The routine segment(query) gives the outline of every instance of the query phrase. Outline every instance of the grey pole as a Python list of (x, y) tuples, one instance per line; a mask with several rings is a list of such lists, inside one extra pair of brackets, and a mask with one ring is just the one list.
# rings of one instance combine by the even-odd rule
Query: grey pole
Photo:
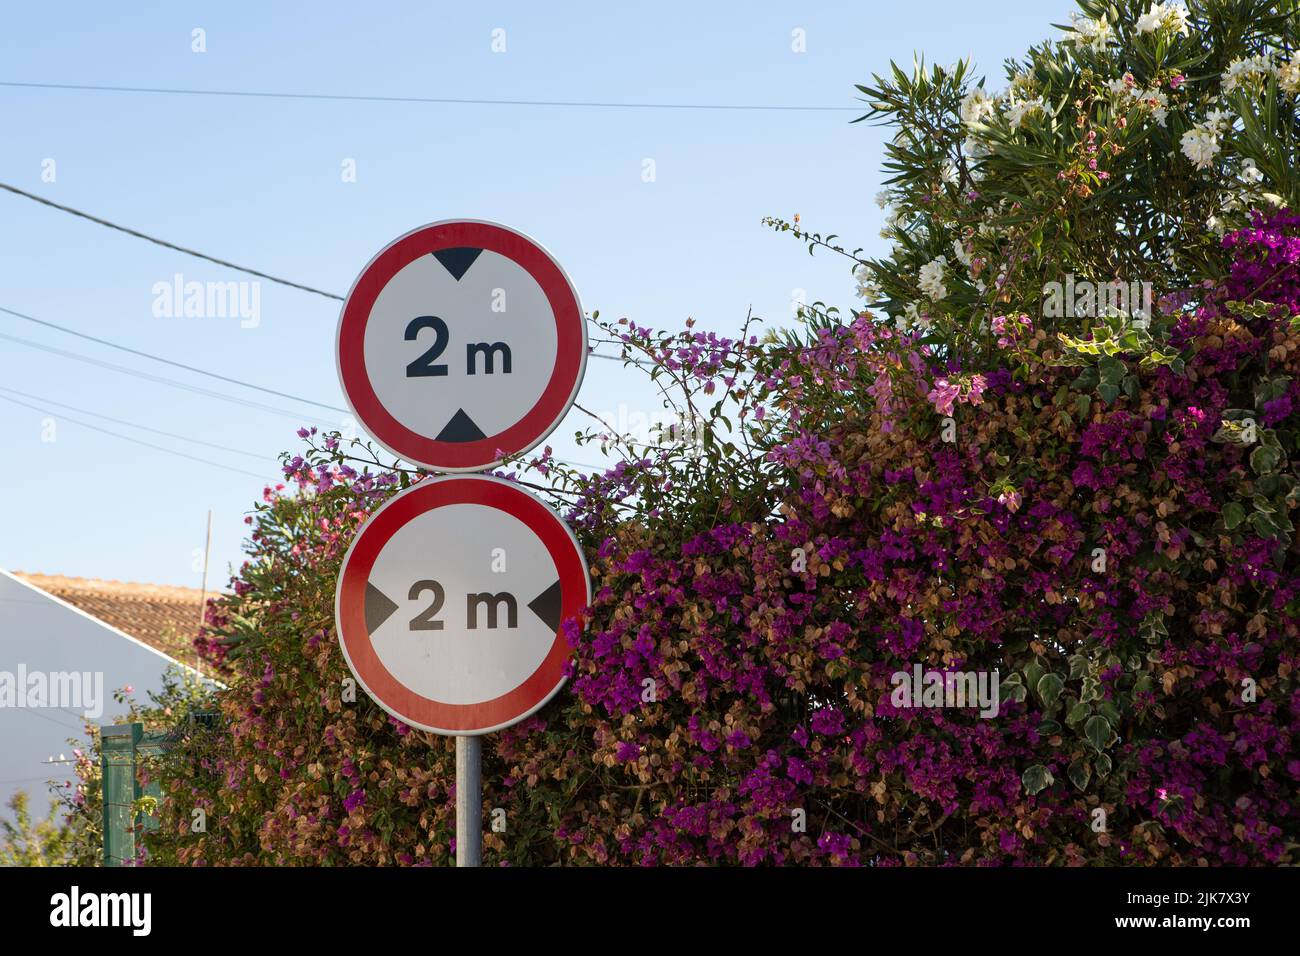
[(481, 772), (481, 750), (482, 738), (478, 736), (456, 736), (456, 862), (458, 867), (477, 867), (481, 865), (482, 811)]

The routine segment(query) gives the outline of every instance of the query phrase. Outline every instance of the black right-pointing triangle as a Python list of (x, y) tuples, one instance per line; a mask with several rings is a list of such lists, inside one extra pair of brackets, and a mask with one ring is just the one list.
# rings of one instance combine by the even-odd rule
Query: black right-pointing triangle
[(483, 251), (481, 248), (463, 247), (456, 247), (442, 250), (432, 253), (438, 260), (457, 281), (461, 279)]
[(390, 599), (371, 583), (367, 582), (364, 601), (364, 615), (367, 632), (373, 635), (378, 628), (398, 609), (398, 605)]
[(558, 631), (561, 623), (562, 593), (560, 581), (557, 581), (531, 602), (528, 606), (545, 624), (554, 631)]
[(480, 440), (486, 437), (484, 434), (463, 409), (459, 409), (437, 437), (437, 441), (454, 442), (466, 442)]

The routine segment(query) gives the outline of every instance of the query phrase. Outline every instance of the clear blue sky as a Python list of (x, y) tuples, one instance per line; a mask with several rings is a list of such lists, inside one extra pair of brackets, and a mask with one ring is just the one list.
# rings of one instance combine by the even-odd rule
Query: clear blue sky
[[(848, 307), (854, 287), (843, 261), (811, 257), (794, 241), (762, 227), (762, 216), (800, 214), (808, 225), (878, 250), (881, 130), (849, 122), (856, 113), (596, 109), (313, 101), (0, 88), (0, 180), (234, 262), (342, 294), (368, 259), (389, 240), (423, 222), (458, 216), (500, 220), (538, 238), (565, 266), (588, 309), (674, 330), (690, 315), (703, 327), (733, 333), (749, 307), (772, 323), (788, 320), (792, 290)], [(855, 84), (918, 51), (944, 64), (966, 55), (1000, 87), (1002, 60), (1051, 35), (1073, 7), (1067, 0), (1004, 0), (993, 7), (956, 0), (917, 0), (913, 3), (393, 4), (23, 4), (10, 7), (0, 42), (0, 80), (95, 85), (540, 100), (854, 106)], [(260, 459), (217, 451), (62, 409), (39, 412), (1, 401), (0, 568), (198, 586), (193, 552), (202, 547), (206, 512), (215, 512), (211, 584), (223, 585), (240, 556), (244, 517), (300, 423), (342, 417), (205, 380), (0, 314), (0, 332), (299, 412), (286, 417), (143, 381), (0, 339), (0, 385), (45, 399), (255, 453)], [(260, 326), (241, 329), (238, 319), (155, 318), (153, 286), (181, 272), (188, 282), (247, 278), (0, 192), (0, 306), (191, 364), (331, 404), (343, 405), (331, 356), (337, 303), (262, 282)], [(658, 407), (636, 374), (612, 362), (592, 361), (579, 400), (592, 409), (649, 413)], [(265, 479), (223, 471), (87, 430), (69, 417), (263, 475)], [(558, 455), (587, 461), (600, 456), (572, 445), (576, 413), (551, 436)], [(206, 30), (207, 53), (191, 52), (195, 27)], [(356, 160), (357, 182), (342, 182), (343, 160)], [(790, 49), (795, 28), (806, 31), (806, 53)], [(40, 180), (45, 159), (56, 161), (56, 182)], [(506, 53), (490, 49), (496, 28), (505, 30)], [(641, 181), (646, 158), (656, 161), (656, 182)], [(45, 418), (56, 421), (55, 441), (42, 441)]]

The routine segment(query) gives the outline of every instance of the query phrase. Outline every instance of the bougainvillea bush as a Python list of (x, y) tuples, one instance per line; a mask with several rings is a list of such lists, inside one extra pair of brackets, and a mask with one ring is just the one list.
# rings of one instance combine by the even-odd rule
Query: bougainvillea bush
[[(574, 651), (567, 687), (535, 717), (489, 738), (484, 753), (485, 819), (505, 822), (484, 836), (488, 864), (1135, 865), (1285, 864), (1298, 862), (1300, 550), (1294, 526), (1300, 458), (1300, 225), (1294, 183), (1296, 44), (1288, 3), (1082, 5), (1069, 32), (1012, 69), (1009, 92), (994, 95), (958, 68), (902, 71), (863, 89), (871, 115), (896, 127), (889, 157), (890, 255), (868, 260), (795, 222), (774, 224), (855, 269), (866, 309), (808, 308), (795, 327), (723, 337), (690, 329), (673, 334), (592, 318), (636, 372), (650, 373), (684, 425), (636, 445), (597, 420), (584, 436), (623, 459), (606, 473), (583, 474), (542, 454), (505, 471), (562, 510), (588, 553), (595, 597), (586, 619), (564, 625)], [(304, 448), (250, 516), (249, 556), (227, 596), (213, 602), (201, 648), (223, 675), (220, 730), (188, 738), (168, 763), (150, 860), (197, 865), (449, 864), (454, 854), (453, 742), (399, 724), (361, 694), (352, 699), (333, 629), (333, 590), (342, 554), (371, 511), (422, 475), (376, 457), (361, 443), (303, 430)], [(996, 713), (899, 699), (896, 673), (996, 674)], [(1068, 275), (1155, 285), (1150, 307), (1058, 311), (1043, 306), (1047, 288)], [(191, 832), (193, 809), (206, 811), (206, 832)]]

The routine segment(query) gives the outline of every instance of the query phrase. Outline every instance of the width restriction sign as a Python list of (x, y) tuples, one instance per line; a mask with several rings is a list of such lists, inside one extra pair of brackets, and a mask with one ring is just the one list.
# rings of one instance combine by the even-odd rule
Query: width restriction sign
[(561, 627), (566, 619), (577, 617), (592, 601), (586, 560), (571, 530), (546, 504), (506, 480), (485, 476), (429, 477), (390, 499), (364, 525), (345, 556), (336, 593), (336, 624), (345, 659), (359, 683), (385, 710), (408, 725), (445, 735), (480, 735), (509, 726), (536, 712), (561, 688), (570, 647)]
[(376, 255), (357, 278), (343, 306), (336, 335), (336, 357), (342, 391), (361, 425), (385, 448), (398, 457), (436, 471), (461, 472), (491, 468), (505, 456), (528, 451), (556, 427), (572, 405), (585, 371), (587, 352), (585, 319), (576, 291), (558, 263), (535, 241), (501, 224), (458, 219), (420, 227), (393, 241)]

